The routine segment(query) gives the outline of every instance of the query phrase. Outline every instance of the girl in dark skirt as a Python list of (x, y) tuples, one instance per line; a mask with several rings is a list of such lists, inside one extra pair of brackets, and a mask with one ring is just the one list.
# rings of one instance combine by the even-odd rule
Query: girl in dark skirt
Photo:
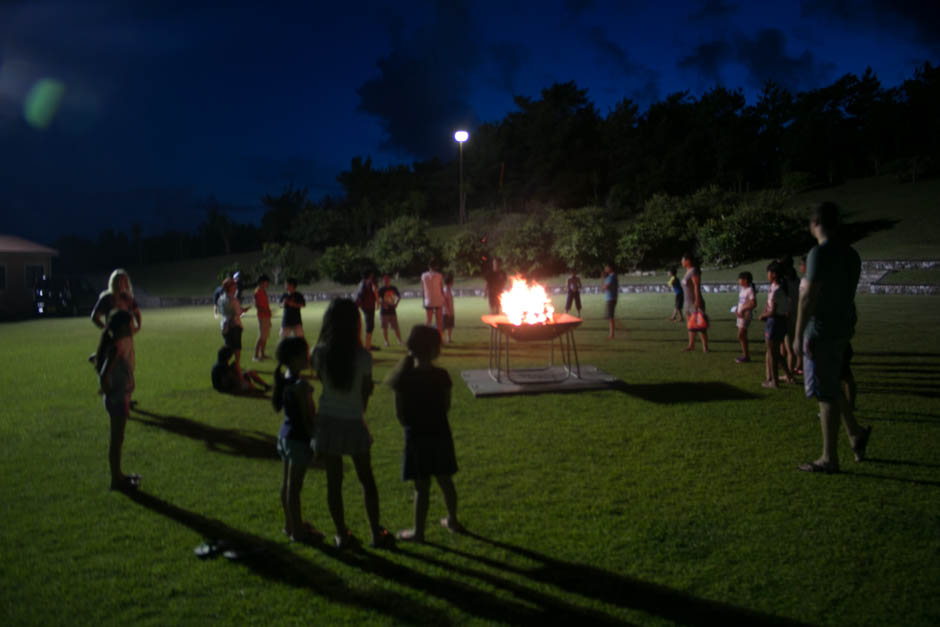
[(457, 518), (457, 494), (451, 476), (458, 470), (451, 432), (447, 417), (450, 405), (452, 383), (447, 371), (432, 365), (432, 361), (441, 353), (441, 337), (435, 328), (417, 325), (412, 330), (407, 343), (409, 353), (389, 376), (387, 382), (395, 391), (397, 417), (404, 428), (405, 442), (402, 476), (404, 480), (413, 480), (415, 488), (414, 527), (398, 532), (398, 538), (405, 541), (423, 541), (429, 504), (430, 478), (435, 477), (442, 491), (448, 515), (440, 521), (442, 526), (453, 532), (464, 531)]

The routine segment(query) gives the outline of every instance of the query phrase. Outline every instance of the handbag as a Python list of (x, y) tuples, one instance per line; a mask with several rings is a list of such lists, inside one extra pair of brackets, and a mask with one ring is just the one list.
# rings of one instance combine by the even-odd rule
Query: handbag
[(697, 309), (687, 316), (687, 330), (697, 332), (706, 331), (709, 327), (709, 321), (706, 313), (701, 310)]

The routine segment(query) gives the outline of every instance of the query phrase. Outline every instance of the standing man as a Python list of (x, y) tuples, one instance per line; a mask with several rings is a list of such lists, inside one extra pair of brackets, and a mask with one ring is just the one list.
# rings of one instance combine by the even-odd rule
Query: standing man
[(566, 298), (565, 311), (566, 315), (570, 310), (573, 303), (576, 308), (578, 317), (581, 317), (581, 311), (582, 307), (581, 302), (580, 293), (582, 285), (575, 269), (571, 269), (570, 274), (566, 282), (567, 297)]
[(863, 461), (872, 427), (862, 428), (856, 421), (842, 389), (840, 378), (846, 349), (855, 329), (856, 313), (854, 299), (861, 271), (861, 261), (858, 253), (839, 237), (839, 209), (834, 203), (825, 202), (814, 208), (810, 220), (810, 230), (818, 243), (807, 256), (806, 288), (800, 295), (793, 348), (795, 354), (804, 354), (804, 377), (806, 396), (818, 398), (823, 442), (822, 456), (817, 460), (797, 467), (802, 471), (832, 474), (839, 471), (837, 444), (840, 419), (844, 425), (857, 461)]
[(617, 275), (613, 271), (612, 265), (606, 264), (604, 271), (604, 282), (603, 282), (605, 298), (605, 316), (608, 320), (609, 326), (609, 334), (608, 339), (614, 339), (615, 325), (615, 311), (617, 303), (619, 291), (619, 283)]
[(379, 350), (378, 347), (372, 348), (372, 335), (374, 330), (375, 314), (375, 308), (378, 298), (377, 287), (374, 278), (374, 274), (372, 270), (367, 270), (362, 273), (362, 279), (359, 285), (354, 299), (357, 305), (362, 311), (365, 324), (365, 344), (364, 348), (367, 350)]
[(392, 327), (400, 345), (403, 343), (401, 337), (397, 317), (397, 306), (401, 298), (399, 290), (390, 283), (390, 275), (386, 273), (383, 277), (383, 286), (379, 288), (378, 293), (380, 305), (380, 318), (385, 345), (387, 347), (389, 346), (388, 331), (389, 326)]
[(242, 334), (243, 330), (241, 318), (242, 314), (250, 308), (249, 306), (243, 309), (237, 297), (237, 286), (234, 278), (226, 278), (222, 285), (224, 292), (219, 300), (218, 307), (222, 318), (221, 325), (221, 330), (224, 343), (233, 353), (235, 359), (234, 366), (241, 378), (240, 357), (242, 346)]
[(266, 274), (262, 274), (259, 278), (258, 285), (254, 293), (255, 305), (259, 327), (259, 336), (255, 348), (253, 361), (259, 361), (269, 358), (265, 353), (267, 339), (269, 336), (272, 324), (271, 321), (272, 316), (269, 297), (267, 291), (270, 279)]
[(506, 288), (507, 278), (506, 274), (500, 268), (500, 258), (494, 257), (492, 261), (492, 267), (485, 277), (486, 285), (484, 295), (488, 300), (491, 315), (497, 315), (500, 311), (500, 302), (499, 297)]
[(443, 275), (436, 269), (436, 265), (433, 261), (429, 263), (428, 270), (421, 275), (421, 281), (424, 297), (423, 301), (426, 312), (426, 324), (430, 327), (432, 318), (443, 339), (442, 308), (444, 304), (443, 281)]

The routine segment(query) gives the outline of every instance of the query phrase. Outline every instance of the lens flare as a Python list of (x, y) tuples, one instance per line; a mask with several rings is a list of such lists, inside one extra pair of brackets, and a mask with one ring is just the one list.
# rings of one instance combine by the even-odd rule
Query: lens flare
[(62, 82), (51, 78), (43, 78), (36, 82), (29, 91), (24, 102), (23, 113), (25, 120), (33, 127), (43, 131), (51, 125), (61, 105), (66, 89)]

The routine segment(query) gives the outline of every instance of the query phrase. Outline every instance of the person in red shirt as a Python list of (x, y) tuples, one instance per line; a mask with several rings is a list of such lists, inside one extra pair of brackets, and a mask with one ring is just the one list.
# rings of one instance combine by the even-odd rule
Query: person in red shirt
[(258, 285), (254, 293), (255, 304), (259, 328), (259, 337), (256, 343), (253, 361), (258, 361), (270, 358), (265, 353), (266, 344), (271, 330), (271, 317), (272, 317), (267, 289), (269, 284), (269, 278), (266, 274), (262, 274), (259, 278)]

